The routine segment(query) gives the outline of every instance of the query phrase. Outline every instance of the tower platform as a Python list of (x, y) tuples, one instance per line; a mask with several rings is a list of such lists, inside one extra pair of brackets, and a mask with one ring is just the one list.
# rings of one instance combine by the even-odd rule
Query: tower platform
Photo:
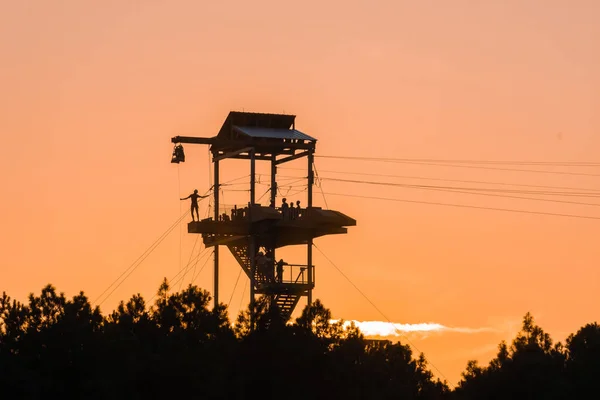
[(220, 215), (217, 221), (212, 218), (188, 223), (188, 233), (202, 234), (205, 246), (212, 246), (230, 243), (238, 238), (250, 235), (266, 235), (275, 239), (268, 244), (272, 247), (277, 248), (285, 246), (306, 244), (309, 240), (326, 235), (347, 233), (347, 226), (356, 226), (356, 221), (343, 213), (332, 210), (324, 210), (319, 207), (311, 207), (299, 210), (295, 209), (284, 211), (280, 208), (267, 207), (256, 204), (248, 207), (231, 209), (231, 214)]
[[(290, 316), (301, 297), (307, 297), (307, 304), (312, 304), (312, 291), (315, 285), (312, 255), (313, 240), (321, 236), (347, 233), (347, 227), (356, 225), (356, 220), (340, 212), (313, 206), (313, 187), (315, 183), (314, 161), (317, 139), (296, 129), (295, 115), (254, 113), (231, 111), (227, 117), (217, 135), (210, 137), (198, 137), (176, 136), (170, 140), (176, 145), (170, 162), (177, 163), (186, 162), (182, 144), (198, 144), (210, 146), (214, 172), (213, 199), (213, 217), (188, 223), (188, 233), (202, 235), (204, 246), (213, 247), (214, 263), (214, 303), (216, 308), (219, 303), (219, 246), (226, 246), (250, 280), (250, 304), (252, 309), (256, 295), (268, 296), (286, 318)], [(249, 202), (241, 206), (227, 206), (220, 203), (221, 187), (225, 185), (220, 183), (220, 169), (223, 162), (230, 159), (249, 160)], [(285, 207), (285, 197), (281, 200), (284, 207), (274, 208), (279, 192), (278, 169), (281, 165), (302, 160), (306, 163), (306, 198), (302, 200), (307, 207)], [(263, 206), (257, 203), (256, 194), (257, 177), (256, 162), (263, 162), (270, 165), (269, 206)], [(275, 255), (280, 247), (298, 245), (306, 248), (306, 265), (288, 264)]]

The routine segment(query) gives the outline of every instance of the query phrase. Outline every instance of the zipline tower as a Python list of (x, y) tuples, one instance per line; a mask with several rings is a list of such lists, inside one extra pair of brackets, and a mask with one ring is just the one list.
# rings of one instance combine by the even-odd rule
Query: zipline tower
[[(219, 304), (219, 247), (223, 245), (228, 248), (250, 280), (250, 301), (253, 305), (257, 295), (269, 296), (272, 304), (276, 304), (283, 316), (289, 317), (302, 296), (307, 296), (308, 304), (312, 304), (312, 293), (315, 283), (314, 266), (312, 262), (312, 245), (315, 238), (326, 235), (347, 233), (347, 226), (355, 226), (357, 221), (339, 212), (313, 207), (313, 186), (314, 182), (313, 159), (317, 140), (295, 129), (295, 115), (290, 115), (237, 112), (231, 111), (216, 137), (206, 138), (176, 136), (171, 140), (175, 145), (172, 162), (179, 163), (185, 160), (182, 144), (209, 144), (214, 166), (214, 216), (188, 225), (188, 233), (201, 234), (206, 247), (214, 246), (214, 306)], [(250, 197), (248, 203), (228, 209), (223, 209), (219, 202), (220, 163), (227, 159), (249, 159), (250, 177), (249, 187)], [(277, 195), (277, 166), (295, 160), (306, 158), (307, 182), (307, 206), (299, 208), (276, 207)], [(256, 203), (256, 161), (270, 162), (271, 171), (270, 194), (270, 205), (263, 205)], [(306, 261), (298, 264), (277, 265), (276, 250), (285, 246), (306, 246)]]

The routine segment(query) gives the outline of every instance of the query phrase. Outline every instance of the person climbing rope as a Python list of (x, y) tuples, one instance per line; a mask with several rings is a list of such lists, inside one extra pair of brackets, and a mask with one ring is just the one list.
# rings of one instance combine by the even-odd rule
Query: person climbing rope
[(192, 220), (195, 221), (194, 218), (194, 209), (199, 222), (199, 214), (198, 210), (199, 208), (198, 203), (198, 199), (202, 199), (208, 197), (208, 195), (203, 196), (198, 194), (198, 190), (196, 188), (193, 193), (188, 196), (184, 198), (180, 198), (180, 200), (184, 200), (191, 199), (191, 210)]

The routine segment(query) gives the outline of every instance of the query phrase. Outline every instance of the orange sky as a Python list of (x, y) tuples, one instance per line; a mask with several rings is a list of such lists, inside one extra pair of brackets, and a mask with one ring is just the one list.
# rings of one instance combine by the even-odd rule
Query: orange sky
[[(600, 142), (600, 3), (593, 1), (368, 1), (287, 2), (109, 1), (97, 3), (65, 1), (3, 1), (0, 12), (0, 131), (3, 139), (0, 154), (2, 228), (1, 289), (20, 299), (50, 282), (71, 296), (81, 289), (94, 299), (188, 207), (177, 199), (197, 187), (203, 193), (209, 186), (207, 148), (186, 146), (187, 163), (178, 166), (169, 163), (172, 135), (214, 136), (230, 110), (295, 113), (298, 129), (318, 138), (317, 154), (381, 157), (557, 161), (596, 161)], [(600, 249), (594, 243), (600, 230), (600, 221), (327, 196), (328, 205), (358, 219), (348, 235), (318, 239), (316, 243), (391, 320), (401, 323), (438, 323), (446, 326), (493, 330), (476, 333), (449, 331), (427, 335), (411, 334), (411, 340), (454, 383), (469, 359), (489, 360), (500, 340), (511, 338), (527, 310), (557, 339), (598, 318)], [(559, 175), (340, 160), (316, 158), (319, 170), (375, 173), (600, 189), (600, 177)], [(600, 216), (598, 207), (548, 203), (323, 181), (324, 190), (329, 192)], [(171, 278), (188, 259), (195, 237), (177, 232), (169, 237), (103, 305), (105, 311), (137, 291), (150, 298), (164, 275)], [(316, 294), (340, 318), (367, 321), (383, 319), (317, 251)], [(228, 303), (239, 270), (230, 254), (224, 257), (221, 298)], [(224, 162), (224, 180), (246, 174), (246, 162)], [(210, 289), (213, 283), (210, 268), (204, 269), (195, 283)], [(241, 301), (241, 282), (232, 298), (231, 311), (236, 314)], [(351, 179), (385, 179), (322, 172), (321, 176)], [(243, 192), (224, 193), (228, 202), (246, 202)], [(567, 170), (600, 174), (597, 168)], [(322, 206), (322, 198), (317, 189), (314, 200)]]

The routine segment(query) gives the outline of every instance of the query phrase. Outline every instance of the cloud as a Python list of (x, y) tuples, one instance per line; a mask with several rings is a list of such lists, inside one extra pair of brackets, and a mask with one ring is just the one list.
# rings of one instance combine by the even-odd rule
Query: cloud
[[(344, 327), (348, 327), (353, 322), (365, 336), (392, 337), (398, 337), (408, 333), (419, 333), (423, 334), (430, 333), (453, 332), (457, 333), (472, 334), (491, 332), (497, 332), (497, 329), (486, 327), (479, 328), (459, 327), (450, 327), (437, 323), (423, 323), (411, 324), (395, 323), (380, 321), (359, 321), (354, 320), (350, 321), (344, 321)], [(338, 320), (331, 320), (332, 324)]]

